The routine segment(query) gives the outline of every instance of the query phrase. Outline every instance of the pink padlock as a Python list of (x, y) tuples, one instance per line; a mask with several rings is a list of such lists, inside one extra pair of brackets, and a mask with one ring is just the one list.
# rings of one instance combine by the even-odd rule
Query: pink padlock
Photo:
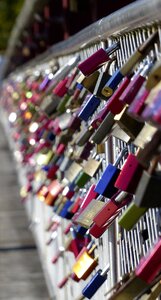
[(53, 94), (54, 94), (60, 97), (63, 97), (66, 93), (68, 89), (67, 86), (66, 86), (69, 79), (67, 76), (65, 79), (61, 80), (53, 90)]
[(161, 268), (161, 238), (154, 246), (152, 250), (147, 255), (147, 256), (142, 258), (138, 266), (135, 271), (136, 276), (143, 280), (144, 281), (149, 284), (155, 279), (156, 275), (160, 272)]
[(131, 104), (130, 105), (127, 112), (128, 112), (128, 114), (132, 116), (134, 118), (138, 120), (143, 120), (143, 117), (142, 119), (141, 115), (144, 110), (146, 106), (145, 107), (145, 102), (150, 92), (150, 91), (147, 90), (144, 85), (143, 85), (139, 92), (137, 94), (135, 98)]
[(141, 166), (135, 155), (131, 153), (130, 152), (125, 162), (117, 179), (114, 185), (117, 188), (123, 191), (125, 191), (129, 193), (134, 194), (140, 179), (142, 175), (143, 169), (142, 164)]
[(119, 48), (119, 42), (115, 43), (110, 47), (106, 49), (101, 48), (85, 60), (78, 65), (79, 70), (86, 76), (90, 75), (91, 74), (98, 69), (104, 64), (108, 61), (110, 60), (110, 59), (109, 55), (111, 54)]
[(133, 77), (131, 81), (120, 97), (120, 101), (121, 101), (126, 104), (130, 105), (134, 99), (140, 89), (143, 85), (146, 80), (146, 77), (147, 75), (150, 71), (153, 66), (153, 62), (149, 62), (151, 63), (145, 65), (142, 70), (136, 73)]

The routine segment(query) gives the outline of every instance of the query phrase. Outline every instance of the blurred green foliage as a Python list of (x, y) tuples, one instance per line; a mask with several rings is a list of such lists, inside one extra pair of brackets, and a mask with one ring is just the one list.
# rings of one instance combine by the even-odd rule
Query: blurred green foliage
[(6, 49), (8, 41), (10, 34), (15, 22), (16, 18), (20, 11), (23, 5), (24, 1), (25, 0), (0, 0), (0, 52), (4, 52), (5, 48)]

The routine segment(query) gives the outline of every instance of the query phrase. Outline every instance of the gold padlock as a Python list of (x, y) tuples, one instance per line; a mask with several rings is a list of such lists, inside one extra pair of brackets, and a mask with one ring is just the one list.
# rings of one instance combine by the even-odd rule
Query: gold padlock
[(96, 247), (96, 245), (95, 245), (88, 251), (86, 247), (84, 247), (81, 251), (81, 252), (78, 257), (74, 265), (73, 266), (72, 270), (76, 275), (79, 279), (81, 279), (85, 280), (95, 268), (97, 266), (98, 262), (98, 257), (93, 258), (92, 255), (92, 253)]
[(114, 118), (114, 119), (123, 131), (133, 140), (134, 140), (141, 130), (143, 128), (144, 124), (138, 121), (137, 121), (128, 115), (127, 112), (128, 106), (124, 106), (126, 107), (121, 111), (121, 113), (116, 115)]

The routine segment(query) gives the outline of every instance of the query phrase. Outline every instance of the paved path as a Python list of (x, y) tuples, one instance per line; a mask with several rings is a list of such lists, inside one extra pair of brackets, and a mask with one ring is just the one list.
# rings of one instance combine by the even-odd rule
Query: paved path
[(37, 251), (31, 233), (28, 229), (28, 224), (23, 205), (20, 203), (16, 172), (14, 166), (11, 153), (8, 148), (7, 142), (1, 125), (0, 126), (0, 300), (49, 300), (48, 294), (41, 267)]

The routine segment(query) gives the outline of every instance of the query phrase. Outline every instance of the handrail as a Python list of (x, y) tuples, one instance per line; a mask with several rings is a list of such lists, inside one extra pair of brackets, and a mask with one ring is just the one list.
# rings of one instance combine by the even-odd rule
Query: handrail
[[(133, 29), (144, 25), (154, 21), (161, 20), (161, 0), (139, 0), (122, 8), (106, 17), (103, 18), (95, 22), (66, 40), (58, 43), (52, 46), (46, 51), (42, 54), (31, 60), (31, 61), (24, 65), (25, 67), (35, 65), (36, 62), (44, 61), (45, 58), (49, 59), (71, 54), (75, 52), (99, 41), (105, 40), (106, 38), (117, 34), (117, 33), (126, 32)], [(17, 68), (22, 70), (22, 67)]]

